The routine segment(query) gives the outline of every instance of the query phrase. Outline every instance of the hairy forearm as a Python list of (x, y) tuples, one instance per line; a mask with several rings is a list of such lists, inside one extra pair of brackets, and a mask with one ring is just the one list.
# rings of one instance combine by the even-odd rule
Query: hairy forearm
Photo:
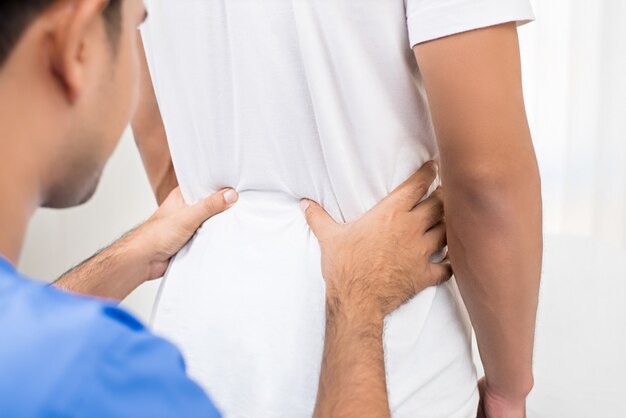
[(532, 387), (532, 357), (536, 314), (542, 255), (542, 214), (539, 176), (533, 152), (519, 152), (510, 156), (511, 165), (474, 175), (472, 169), (464, 170), (462, 165), (444, 170), (446, 215), (450, 256), (461, 292), (474, 326), (489, 386), (504, 397), (524, 399)]
[(144, 263), (133, 242), (133, 231), (113, 244), (66, 273), (55, 282), (54, 286), (74, 293), (116, 300), (122, 300), (140, 285), (148, 279), (150, 267), (148, 262)]
[(374, 314), (367, 314), (367, 310), (353, 308), (344, 304), (329, 302), (327, 306), (327, 322), (323, 360), (317, 401), (314, 418), (332, 417), (339, 418), (345, 417), (382, 418), (390, 416), (387, 395), (382, 337), (383, 329), (383, 316)]

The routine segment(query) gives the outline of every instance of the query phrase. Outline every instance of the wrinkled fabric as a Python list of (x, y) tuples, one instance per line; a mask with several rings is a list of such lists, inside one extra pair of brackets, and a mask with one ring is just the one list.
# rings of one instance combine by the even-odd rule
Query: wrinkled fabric
[[(173, 263), (163, 283), (154, 315), (154, 328), (180, 344), (192, 375), (213, 394), (228, 417), (311, 417), (316, 396), (324, 337), (324, 282), (321, 274), (319, 248), (300, 211), (299, 200), (305, 197), (320, 202), (337, 221), (350, 221), (359, 217), (438, 152), (422, 81), (410, 45), (465, 30), (513, 20), (528, 20), (532, 14), (526, 0), (356, 0), (198, 0), (148, 1), (150, 19), (142, 31), (151, 72), (181, 190), (188, 204), (226, 186), (238, 188), (241, 198), (234, 208), (208, 221)], [(390, 403), (395, 417), (468, 417), (474, 415), (477, 403), (476, 379), (470, 348), (471, 329), (453, 284), (427, 289), (387, 319), (384, 339)]]

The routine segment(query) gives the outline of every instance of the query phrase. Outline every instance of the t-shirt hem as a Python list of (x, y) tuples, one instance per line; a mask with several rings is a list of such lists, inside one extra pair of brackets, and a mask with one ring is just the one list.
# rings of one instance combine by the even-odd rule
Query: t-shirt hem
[(535, 17), (532, 8), (528, 2), (514, 2), (502, 0), (485, 0), (454, 6), (432, 8), (427, 10), (416, 10), (407, 17), (410, 44), (411, 48), (418, 44), (456, 34), (506, 23), (515, 22), (520, 26), (533, 21)]

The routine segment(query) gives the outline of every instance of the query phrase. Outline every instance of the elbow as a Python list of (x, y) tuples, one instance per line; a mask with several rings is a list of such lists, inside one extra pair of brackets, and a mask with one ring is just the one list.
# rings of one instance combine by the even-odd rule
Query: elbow
[(444, 182), (444, 187), (447, 203), (468, 213), (494, 220), (501, 219), (510, 219), (520, 216), (536, 215), (541, 212), (541, 181), (536, 164), (522, 169), (518, 167), (494, 166), (473, 167), (461, 170), (447, 177), (448, 182)]

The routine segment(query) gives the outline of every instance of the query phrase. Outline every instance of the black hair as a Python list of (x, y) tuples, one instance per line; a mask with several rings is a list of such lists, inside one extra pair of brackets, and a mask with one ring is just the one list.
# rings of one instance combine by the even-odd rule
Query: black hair
[[(35, 18), (46, 9), (53, 4), (56, 0), (0, 0), (0, 67), (5, 62), (8, 57), (26, 29)], [(110, 0), (103, 13), (105, 19), (107, 24), (107, 32), (112, 42), (116, 44), (118, 39), (121, 28), (121, 4), (122, 0)]]

